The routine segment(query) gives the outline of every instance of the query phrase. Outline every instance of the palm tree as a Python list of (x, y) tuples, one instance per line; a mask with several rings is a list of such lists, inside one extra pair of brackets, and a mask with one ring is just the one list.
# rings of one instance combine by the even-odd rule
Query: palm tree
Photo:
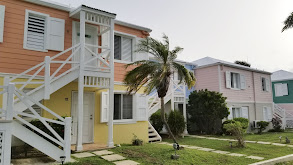
[(190, 88), (195, 85), (195, 78), (193, 72), (189, 71), (182, 65), (176, 62), (177, 54), (183, 50), (183, 48), (176, 46), (173, 50), (169, 50), (169, 39), (164, 33), (163, 38), (163, 42), (150, 37), (141, 40), (137, 47), (136, 52), (143, 52), (152, 54), (156, 60), (143, 60), (134, 62), (127, 65), (126, 64), (126, 68), (132, 65), (137, 65), (137, 67), (130, 71), (128, 71), (124, 79), (124, 83), (127, 85), (127, 89), (129, 93), (136, 93), (141, 87), (146, 86), (144, 93), (149, 94), (156, 90), (160, 99), (161, 103), (161, 114), (162, 120), (169, 134), (176, 144), (176, 139), (171, 131), (169, 126), (166, 121), (165, 114), (164, 97), (165, 97), (169, 87), (171, 77), (174, 72), (177, 71), (180, 79), (179, 83), (185, 82), (189, 89)]
[(293, 27), (293, 11), (287, 18), (284, 22), (284, 27), (282, 28), (282, 32), (288, 29)]

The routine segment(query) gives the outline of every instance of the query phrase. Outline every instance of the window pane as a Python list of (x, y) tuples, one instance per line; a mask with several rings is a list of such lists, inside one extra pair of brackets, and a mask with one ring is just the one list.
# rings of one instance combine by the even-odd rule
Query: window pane
[(134, 118), (131, 116), (133, 116), (132, 111), (132, 107), (133, 103), (132, 99), (132, 95), (123, 95), (123, 119), (130, 119)]
[(121, 59), (124, 61), (128, 61), (131, 62), (132, 60), (132, 39), (122, 37), (122, 55)]
[(114, 94), (114, 120), (121, 119), (121, 95), (119, 94)]
[(121, 60), (121, 37), (120, 36), (116, 36), (115, 34), (114, 39), (114, 59)]

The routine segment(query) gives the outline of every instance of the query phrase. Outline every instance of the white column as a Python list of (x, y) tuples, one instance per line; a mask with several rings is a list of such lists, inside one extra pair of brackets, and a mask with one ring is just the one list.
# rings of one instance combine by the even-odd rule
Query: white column
[(109, 112), (108, 129), (108, 147), (112, 147), (114, 146), (113, 137), (113, 122), (114, 104), (114, 19), (111, 19), (110, 36), (110, 64), (111, 74), (110, 81), (109, 98)]
[(172, 77), (171, 78), (170, 83), (169, 90), (171, 90), (171, 111), (174, 111), (175, 107), (174, 100), (175, 95), (174, 97), (174, 81)]
[(65, 118), (64, 133), (64, 152), (65, 158), (66, 156), (65, 162), (69, 162), (70, 161), (71, 149), (71, 117), (67, 117)]
[(45, 56), (45, 68), (44, 83), (44, 98), (45, 100), (49, 100), (50, 98), (50, 60), (51, 62), (50, 56)]
[(85, 47), (85, 11), (80, 11), (80, 42), (81, 46), (80, 55), (80, 69), (78, 83), (78, 113), (77, 119), (78, 117), (77, 130), (77, 137), (76, 150), (79, 151), (83, 150), (82, 141), (82, 135), (83, 129), (82, 131), (83, 123), (83, 107), (84, 81), (84, 65)]
[[(2, 103), (2, 109), (5, 109), (6, 111), (7, 101), (7, 93), (5, 93), (3, 94)], [(3, 85), (6, 86), (10, 85), (9, 84), (9, 80), (10, 81), (8, 76), (5, 76), (4, 79)]]

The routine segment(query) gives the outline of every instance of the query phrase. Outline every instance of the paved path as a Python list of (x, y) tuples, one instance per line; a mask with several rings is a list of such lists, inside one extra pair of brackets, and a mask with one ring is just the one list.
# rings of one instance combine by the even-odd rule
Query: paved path
[[(180, 145), (184, 147), (184, 148), (193, 149), (194, 149), (202, 151), (211, 152), (221, 154), (232, 156), (239, 157), (243, 157), (256, 160), (262, 160), (265, 158), (263, 157), (255, 156), (251, 155), (249, 156), (244, 154), (234, 153), (229, 152), (225, 151), (218, 150), (214, 149), (201, 147), (190, 145)], [(173, 146), (173, 144), (172, 143), (162, 142), (157, 143), (159, 144), (163, 144)]]
[(71, 156), (78, 158), (94, 157), (97, 156), (102, 158), (110, 162), (112, 162), (117, 165), (137, 165), (140, 163), (130, 160), (126, 160), (126, 158), (118, 154), (114, 154), (113, 152), (106, 150), (101, 150), (99, 151), (91, 152), (87, 152), (72, 154)]
[[(244, 142), (249, 143), (254, 143), (258, 144), (271, 145), (289, 147), (293, 147), (293, 145), (286, 144), (276, 143), (269, 142), (259, 141), (249, 141), (247, 140)], [(221, 138), (209, 137), (194, 135), (184, 135), (187, 136), (196, 138), (207, 139), (214, 140), (229, 141), (235, 141), (235, 142), (238, 140), (232, 139), (225, 139)]]

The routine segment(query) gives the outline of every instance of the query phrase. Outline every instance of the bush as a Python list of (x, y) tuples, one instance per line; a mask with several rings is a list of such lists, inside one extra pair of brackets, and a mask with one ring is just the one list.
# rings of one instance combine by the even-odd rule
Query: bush
[(272, 120), (273, 130), (270, 130), (270, 132), (282, 132), (285, 130), (281, 129), (282, 125), (282, 122), (280, 118), (273, 118)]
[(233, 124), (233, 122), (225, 124), (224, 125), (223, 127), (228, 131), (231, 132), (232, 135), (235, 136), (235, 137), (237, 141), (237, 146), (240, 147), (245, 147), (244, 137), (245, 129), (243, 129), (243, 126), (241, 122), (237, 121), (236, 120)]
[(158, 111), (152, 114), (150, 118), (150, 121), (152, 125), (158, 133), (162, 131), (164, 123), (163, 125), (163, 123), (161, 117), (161, 113), (159, 109)]
[(178, 136), (182, 134), (185, 128), (186, 124), (184, 120), (184, 116), (178, 111), (174, 110), (176, 111), (171, 111), (169, 115), (168, 114), (168, 118), (167, 122), (171, 130), (174, 135), (174, 136)]
[(188, 123), (195, 123), (196, 125), (197, 131), (201, 133), (212, 134), (216, 134), (220, 132), (221, 130), (222, 119), (223, 119), (229, 115), (229, 110), (226, 105), (226, 100), (227, 98), (222, 96), (222, 93), (217, 92), (213, 91), (208, 91), (206, 88), (205, 90), (193, 91), (189, 96), (189, 101), (187, 106), (188, 118)]
[(227, 120), (223, 122), (222, 125), (222, 130), (223, 134), (227, 135), (231, 135), (231, 132), (227, 131), (224, 127), (225, 124), (235, 123), (235, 121), (233, 120)]
[(259, 126), (258, 130), (259, 129), (258, 133), (261, 134), (263, 130), (267, 129), (266, 128), (269, 124), (269, 122), (265, 121), (261, 121), (257, 122), (257, 124), (258, 128)]
[(143, 140), (140, 139), (134, 134), (133, 133), (134, 137), (132, 140), (132, 145), (139, 146), (143, 145)]
[(249, 125), (249, 120), (245, 118), (240, 117), (238, 118), (234, 118), (234, 121), (239, 121), (241, 123), (242, 127), (245, 131), (245, 133)]

